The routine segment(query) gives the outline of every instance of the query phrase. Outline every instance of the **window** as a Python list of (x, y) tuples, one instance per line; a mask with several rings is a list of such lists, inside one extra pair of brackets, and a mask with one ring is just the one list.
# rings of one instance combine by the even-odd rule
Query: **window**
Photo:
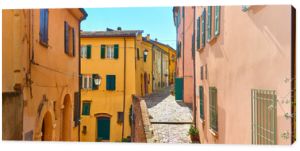
[(75, 92), (74, 95), (74, 118), (73, 118), (75, 125), (75, 127), (79, 125), (80, 121), (80, 103), (79, 92)]
[(202, 40), (202, 48), (205, 47), (205, 43), (206, 39), (205, 41), (206, 36), (205, 35), (205, 31), (206, 17), (206, 10), (205, 7), (202, 13), (202, 26), (201, 24), (202, 28), (202, 36), (201, 34)]
[(90, 109), (91, 101), (83, 101), (82, 110), (82, 115), (90, 115)]
[(220, 6), (215, 6), (215, 30), (214, 34), (215, 36), (219, 35), (220, 31), (219, 32), (220, 28), (219, 30), (220, 26)]
[(205, 66), (205, 78), (207, 81), (208, 77), (208, 72), (207, 63)]
[(85, 89), (92, 89), (93, 80), (92, 79), (92, 75), (83, 75), (82, 78), (83, 82), (82, 83), (82, 88)]
[(252, 144), (276, 144), (277, 134), (277, 100), (276, 91), (274, 90), (264, 90), (252, 89), (251, 92), (251, 102), (252, 108), (251, 106), (252, 119), (251, 117), (252, 125)]
[(145, 52), (147, 52), (149, 51), (145, 49), (143, 54), (143, 58), (144, 62), (146, 62), (147, 56)]
[(203, 66), (201, 66), (200, 69), (200, 79), (203, 80)]
[(119, 123), (123, 123), (124, 119), (124, 112), (118, 112), (118, 118), (117, 122)]
[(65, 51), (64, 49), (65, 54), (70, 55), (68, 56), (73, 56), (74, 58), (75, 54), (75, 29), (73, 28), (65, 21), (64, 24), (64, 31), (65, 29), (64, 36), (64, 42), (65, 48), (64, 47)]
[(140, 58), (139, 52), (139, 48), (137, 48), (137, 60), (141, 59)]
[(217, 105), (217, 89), (214, 87), (210, 87), (209, 90), (209, 107), (210, 123), (210, 128), (213, 132), (217, 133), (218, 131), (218, 122)]
[(40, 43), (46, 46), (48, 46), (48, 16), (49, 12), (48, 14), (48, 9), (40, 9), (40, 34), (39, 32), (40, 38)]
[(81, 87), (82, 89), (91, 90), (95, 90), (99, 89), (99, 85), (98, 85), (95, 83), (95, 79), (100, 79), (101, 77), (97, 74), (87, 74), (85, 75), (81, 75)]
[(200, 49), (200, 17), (198, 17), (197, 22), (197, 49)]
[(91, 57), (91, 45), (87, 45), (85, 46), (81, 46), (81, 58), (85, 58), (90, 59)]
[(200, 108), (199, 106), (200, 110), (200, 117), (203, 122), (204, 120), (204, 97), (203, 86), (199, 86), (199, 95), (200, 103), (199, 101)]
[(106, 90), (115, 90), (116, 84), (115, 86), (116, 82), (116, 76), (114, 75), (107, 75), (106, 78)]
[[(178, 46), (177, 49), (177, 56), (178, 58), (181, 57), (181, 42), (176, 46)], [(154, 52), (153, 56), (155, 54)]]
[(211, 22), (212, 18), (211, 13), (212, 15), (211, 11), (212, 13), (212, 6), (208, 6), (207, 15), (208, 19), (207, 17), (207, 40), (208, 42), (211, 38), (211, 24), (212, 20)]
[(101, 58), (104, 59), (104, 58), (113, 59), (113, 58), (116, 59), (118, 58), (119, 45), (115, 44), (116, 45), (101, 45)]
[(110, 59), (114, 58), (114, 51), (113, 46), (106, 46), (106, 58), (110, 58)]

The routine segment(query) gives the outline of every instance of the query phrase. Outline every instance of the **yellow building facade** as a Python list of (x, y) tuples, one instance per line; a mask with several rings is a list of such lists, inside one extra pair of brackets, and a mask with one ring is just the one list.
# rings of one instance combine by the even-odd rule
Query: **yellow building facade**
[(81, 141), (105, 141), (118, 142), (131, 135), (130, 111), (132, 99), (132, 95), (137, 93), (136, 75), (137, 61), (136, 54), (138, 47), (138, 39), (143, 31), (138, 30), (130, 31), (117, 30), (117, 31), (110, 30), (106, 31), (82, 32), (81, 39), (81, 86), (81, 131), (80, 135)]
[(3, 115), (2, 122), (2, 136), (3, 140), (20, 140), (75, 141), (79, 140), (78, 132), (79, 128), (79, 85), (79, 42), (80, 22), (88, 16), (83, 9), (20, 9), (18, 10), (3, 10), (2, 45), (2, 94), (3, 102), (2, 111)]

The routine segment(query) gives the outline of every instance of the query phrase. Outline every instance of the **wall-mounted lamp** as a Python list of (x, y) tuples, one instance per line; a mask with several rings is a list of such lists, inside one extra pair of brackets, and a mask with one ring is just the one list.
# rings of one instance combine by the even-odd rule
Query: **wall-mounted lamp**
[(97, 75), (94, 77), (94, 81), (95, 85), (100, 86), (101, 84), (102, 79), (101, 76)]

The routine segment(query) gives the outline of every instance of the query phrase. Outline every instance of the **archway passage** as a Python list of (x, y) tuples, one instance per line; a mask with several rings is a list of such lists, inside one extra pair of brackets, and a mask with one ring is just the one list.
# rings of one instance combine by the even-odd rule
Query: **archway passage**
[(52, 121), (50, 112), (47, 112), (44, 117), (43, 119), (42, 128), (41, 130), (42, 134), (41, 140), (44, 141), (51, 141), (52, 139), (52, 130), (53, 132), (52, 125)]
[(71, 102), (70, 95), (66, 95), (64, 98), (64, 105), (63, 103), (64, 108), (62, 110), (62, 117), (61, 121), (62, 125), (62, 133), (61, 140), (65, 141), (69, 141), (71, 137), (71, 119), (72, 115)]

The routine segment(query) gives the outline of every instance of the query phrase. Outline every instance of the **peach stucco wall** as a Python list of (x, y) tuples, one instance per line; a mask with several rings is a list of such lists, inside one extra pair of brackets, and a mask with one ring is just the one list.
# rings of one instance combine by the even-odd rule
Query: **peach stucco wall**
[[(185, 7), (185, 9), (182, 8), (184, 7), (179, 7), (180, 10), (181, 20), (177, 30), (177, 44), (181, 43), (181, 56), (177, 58), (177, 72), (176, 77), (184, 78), (183, 79), (183, 101), (186, 103), (192, 103), (194, 99), (194, 91), (192, 91), (194, 88), (194, 70), (193, 66), (192, 49), (192, 35), (193, 31), (194, 15), (194, 11), (192, 7)], [(184, 9), (184, 17), (182, 16), (183, 12), (182, 12)]]
[[(220, 10), (220, 35), (216, 37), (206, 45), (204, 49), (196, 52), (196, 86), (203, 85), (204, 89), (204, 113), (205, 115), (203, 123), (200, 121), (199, 102), (199, 93), (197, 93), (196, 103), (198, 107), (196, 121), (202, 143), (251, 144), (252, 135), (251, 126), (251, 89), (255, 89), (276, 90), (278, 102), (277, 105), (277, 144), (291, 144), (291, 138), (285, 139), (280, 136), (285, 132), (291, 133), (291, 120), (284, 117), (284, 113), (290, 113), (291, 109), (291, 104), (281, 103), (283, 100), (290, 99), (291, 85), (291, 81), (285, 82), (285, 79), (290, 79), (291, 75), (291, 6), (282, 6), (251, 6), (247, 12), (243, 12), (241, 6), (222, 6)], [(217, 89), (218, 135), (217, 137), (212, 135), (209, 130), (209, 87), (215, 86)], [(200, 80), (200, 66), (207, 64), (208, 70), (208, 79)], [(201, 15), (203, 7), (197, 7), (197, 16)]]

